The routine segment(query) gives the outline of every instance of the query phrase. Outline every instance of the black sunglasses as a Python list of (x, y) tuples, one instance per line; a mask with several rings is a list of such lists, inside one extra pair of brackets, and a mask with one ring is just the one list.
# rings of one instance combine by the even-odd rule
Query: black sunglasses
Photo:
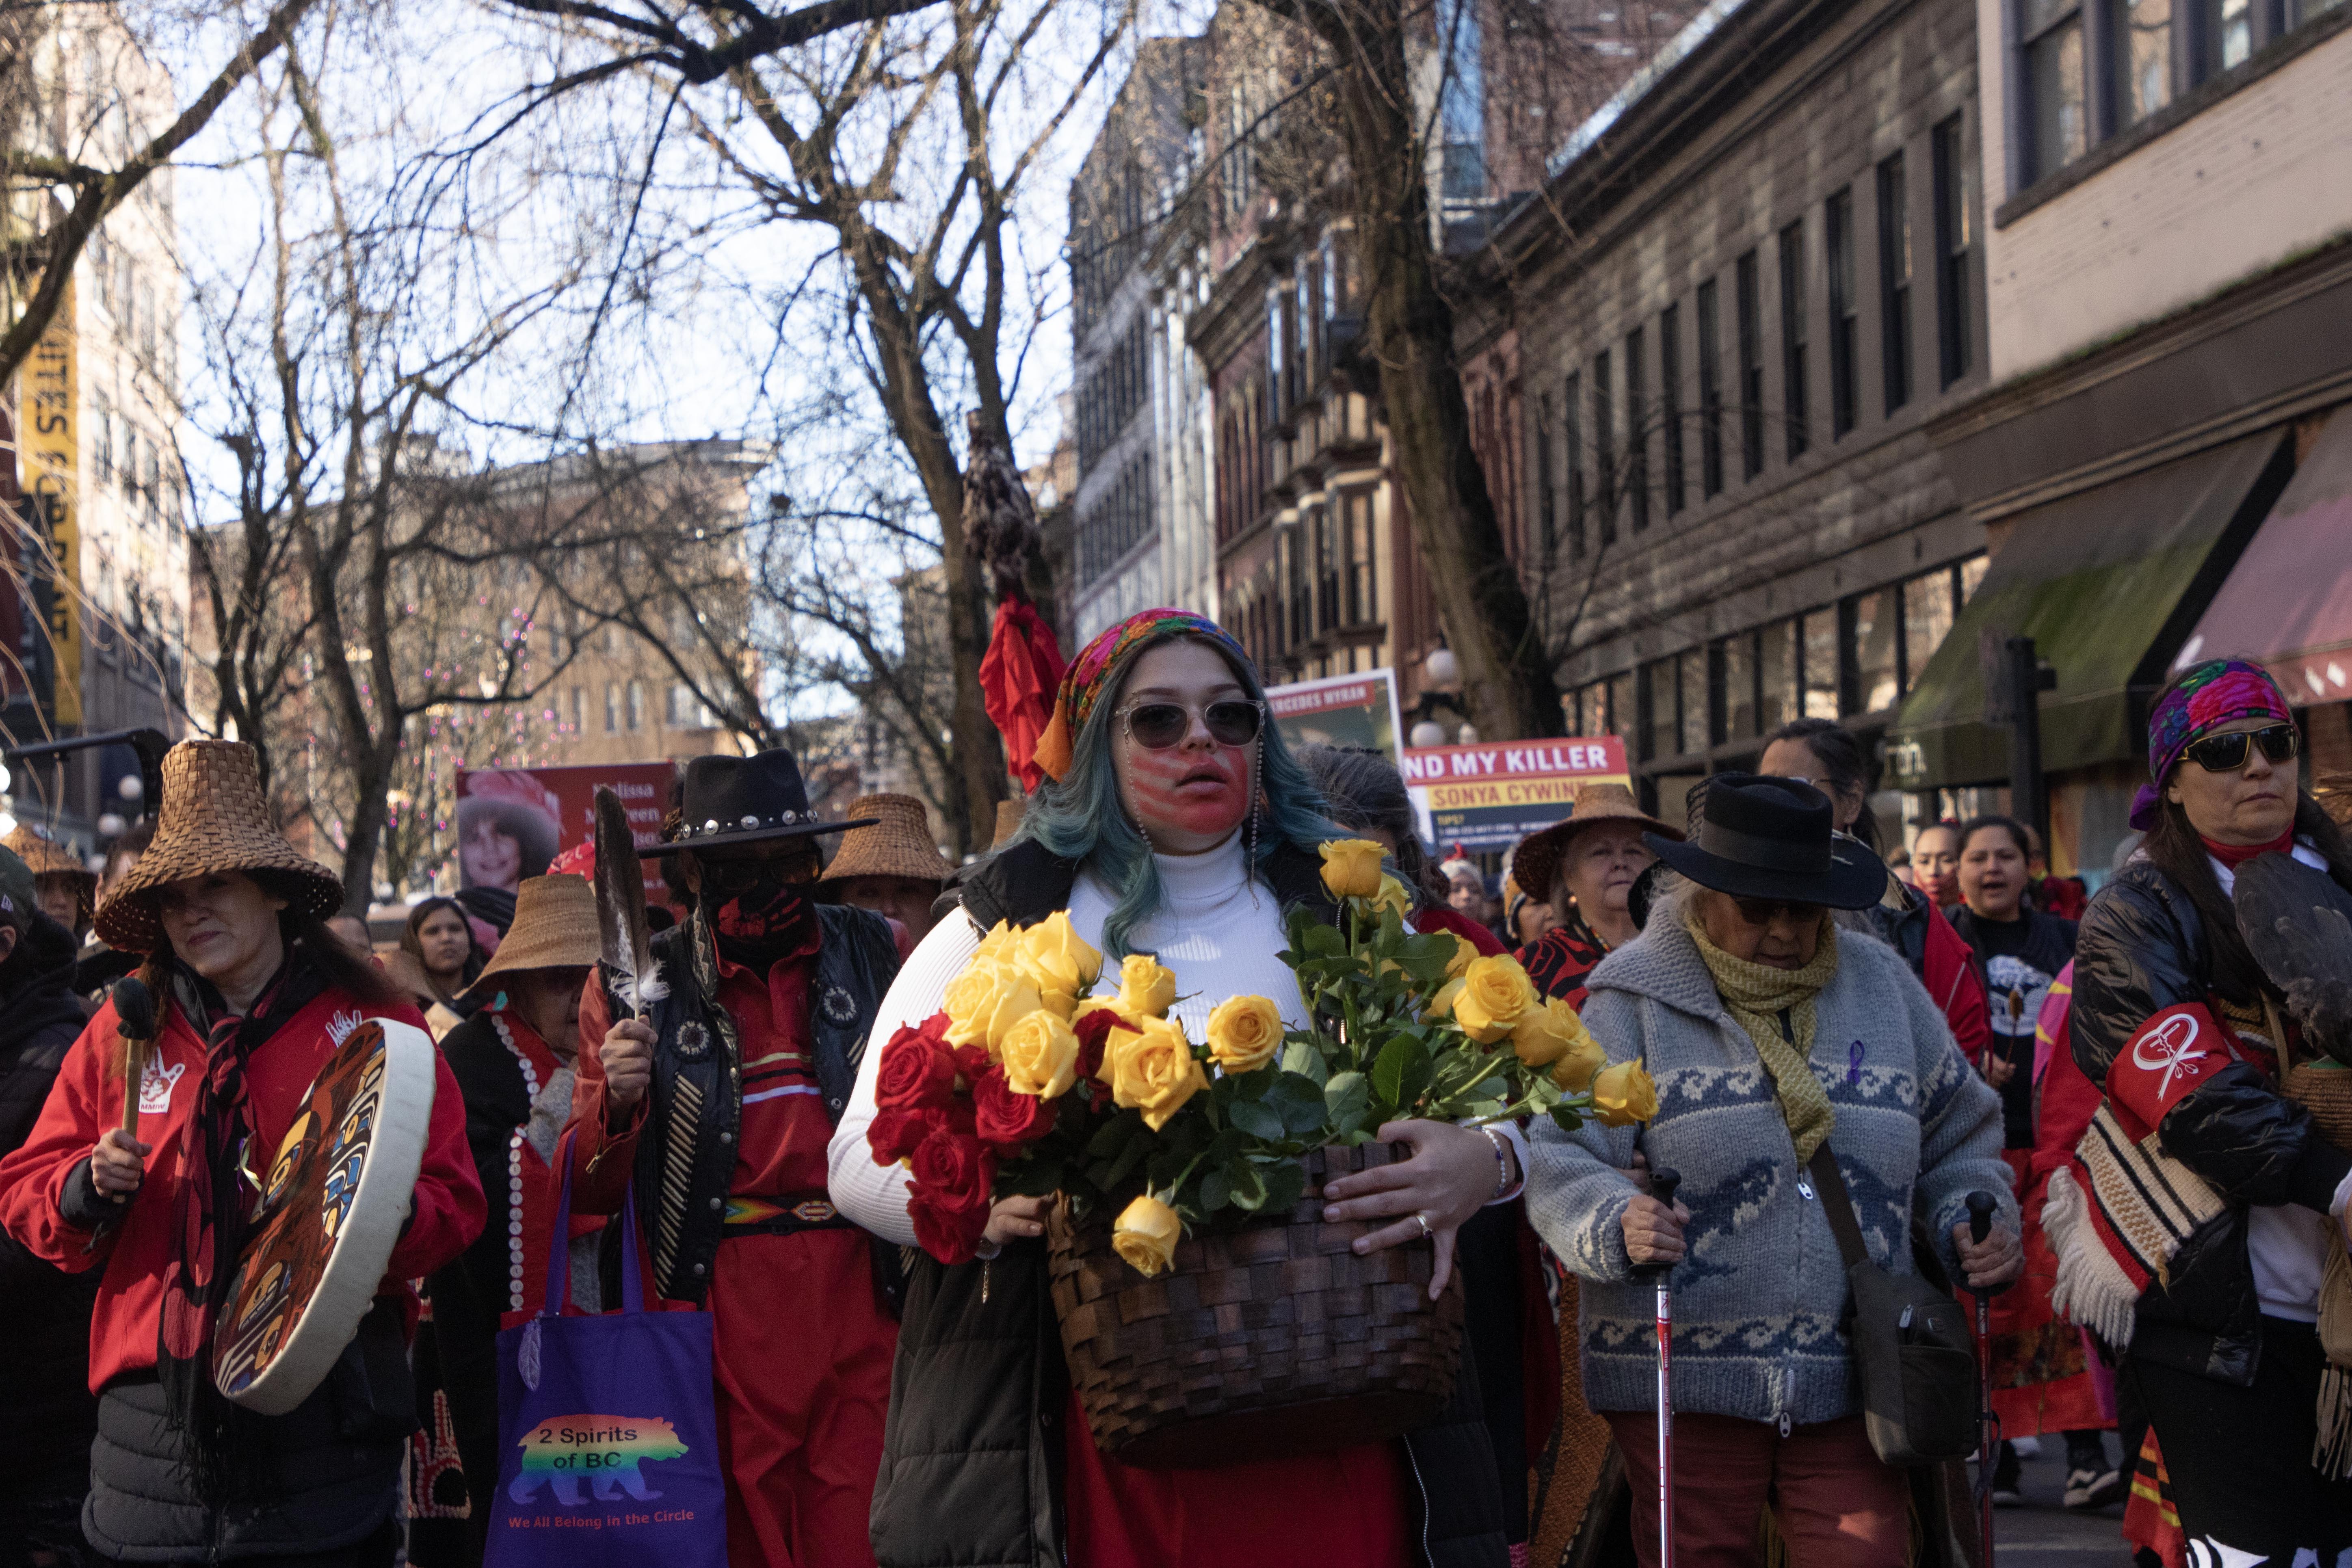
[(704, 879), (722, 892), (738, 893), (750, 890), (766, 878), (789, 885), (814, 880), (818, 869), (818, 857), (814, 848), (802, 847), (784, 854), (761, 858), (706, 858), (698, 860)]
[(2259, 744), (2264, 756), (2273, 763), (2283, 763), (2298, 755), (2300, 744), (2299, 731), (2291, 723), (2279, 723), (2253, 731), (2209, 736), (2188, 746), (2184, 753), (2209, 773), (2234, 773), (2246, 765), (2250, 757), (2250, 742)]
[[(1128, 734), (1142, 747), (1160, 751), (1179, 744), (1190, 731), (1192, 710), (1171, 700), (1137, 703), (1124, 710)], [(1252, 700), (1232, 699), (1213, 701), (1200, 711), (1210, 736), (1220, 744), (1243, 746), (1256, 739), (1263, 726), (1262, 705)]]
[(1777, 900), (1745, 898), (1734, 898), (1743, 922), (1760, 929), (1769, 925), (1785, 912), (1800, 924), (1811, 923), (1818, 920), (1822, 905), (1793, 900)]

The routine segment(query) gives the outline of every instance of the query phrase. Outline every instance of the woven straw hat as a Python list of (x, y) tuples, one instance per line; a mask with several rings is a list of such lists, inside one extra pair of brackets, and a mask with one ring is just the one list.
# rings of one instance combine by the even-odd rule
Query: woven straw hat
[(1675, 840), (1684, 839), (1685, 834), (1640, 811), (1632, 791), (1622, 784), (1597, 783), (1579, 785), (1570, 816), (1522, 840), (1512, 855), (1512, 874), (1527, 896), (1539, 900), (1549, 898), (1560, 858), (1570, 842), (1581, 829), (1607, 821), (1625, 821)]
[(829, 883), (857, 877), (882, 876), (941, 882), (954, 871), (931, 837), (927, 812), (921, 802), (911, 796), (887, 793), (866, 795), (849, 803), (846, 820), (874, 822), (876, 828), (845, 837), (820, 880)]
[(165, 942), (157, 919), (158, 896), (164, 884), (218, 870), (285, 872), (302, 888), (299, 908), (321, 920), (341, 908), (342, 884), (332, 873), (303, 856), (273, 826), (260, 784), (256, 754), (250, 746), (238, 742), (199, 740), (175, 744), (163, 759), (162, 809), (152, 843), (96, 914), (96, 933), (110, 947), (128, 952), (151, 952)]
[(0, 843), (16, 855), (35, 876), (57, 874), (73, 875), (87, 879), (92, 888), (98, 877), (76, 856), (41, 833), (30, 824), (21, 824), (1, 839)]
[(499, 977), (527, 970), (593, 967), (601, 953), (595, 899), (590, 881), (577, 874), (552, 874), (522, 879), (518, 888), (514, 920), (488, 963), (457, 998), (462, 1002), (484, 1001), (499, 990)]

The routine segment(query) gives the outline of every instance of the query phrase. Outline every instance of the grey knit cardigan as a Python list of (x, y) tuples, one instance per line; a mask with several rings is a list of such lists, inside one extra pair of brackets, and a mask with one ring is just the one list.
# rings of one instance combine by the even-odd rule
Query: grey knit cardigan
[[(1689, 1251), (1675, 1270), (1674, 1393), (1677, 1411), (1812, 1424), (1859, 1410), (1843, 1321), (1849, 1293), (1835, 1239), (1798, 1159), (1756, 1047), (1723, 1006), (1690, 934), (1670, 900), (1654, 912), (1644, 933), (1596, 967), (1582, 1017), (1613, 1061), (1640, 1058), (1658, 1084), (1660, 1112), (1645, 1128), (1608, 1129), (1591, 1121), (1572, 1134), (1542, 1119), (1534, 1132), (1525, 1202), (1535, 1228), (1586, 1285), (1580, 1292), (1584, 1392), (1594, 1411), (1650, 1409), (1655, 1402), (1654, 1287), (1632, 1276), (1620, 1221), (1634, 1190), (1622, 1174), (1638, 1146), (1653, 1165), (1680, 1172)], [(1873, 1259), (1895, 1272), (1913, 1272), (1909, 1229), (1915, 1211), (1937, 1240), (1948, 1270), (1957, 1266), (1949, 1229), (1966, 1219), (1965, 1196), (1979, 1188), (1997, 1194), (2003, 1224), (2017, 1227), (1997, 1093), (1971, 1070), (1927, 994), (1895, 950), (1868, 936), (1840, 930), (1838, 970), (1817, 999), (1817, 1036), (1811, 1064), (1836, 1108), (1832, 1148)]]

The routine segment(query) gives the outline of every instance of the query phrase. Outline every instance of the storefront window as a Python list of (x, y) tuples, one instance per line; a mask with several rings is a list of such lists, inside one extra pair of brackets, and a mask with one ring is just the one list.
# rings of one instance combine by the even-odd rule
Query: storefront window
[(1808, 614), (1801, 620), (1801, 670), (1803, 717), (1836, 720), (1843, 713), (1841, 693), (1838, 616), (1834, 607)]
[(1949, 567), (1908, 581), (1903, 585), (1904, 651), (1903, 689), (1907, 693), (1916, 683), (1929, 660), (1952, 628), (1955, 612), (1955, 576)]
[(1980, 554), (1961, 563), (1958, 568), (1959, 579), (1959, 602), (1964, 606), (1982, 582), (1989, 566), (1989, 555)]
[(1875, 712), (1895, 705), (1900, 690), (1894, 590), (1882, 590), (1850, 600), (1853, 654), (1857, 677), (1855, 690), (1860, 712)]

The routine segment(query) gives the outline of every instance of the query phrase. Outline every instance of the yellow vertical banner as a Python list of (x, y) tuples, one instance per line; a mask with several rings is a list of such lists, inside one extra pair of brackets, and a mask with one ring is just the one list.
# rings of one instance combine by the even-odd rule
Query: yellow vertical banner
[(24, 433), (26, 489), (39, 500), (54, 563), (47, 630), (54, 656), (54, 721), (60, 726), (79, 726), (82, 721), (78, 462), (79, 426), (76, 305), (74, 282), (68, 279), (55, 318), (37, 345), (24, 374), (19, 413)]

